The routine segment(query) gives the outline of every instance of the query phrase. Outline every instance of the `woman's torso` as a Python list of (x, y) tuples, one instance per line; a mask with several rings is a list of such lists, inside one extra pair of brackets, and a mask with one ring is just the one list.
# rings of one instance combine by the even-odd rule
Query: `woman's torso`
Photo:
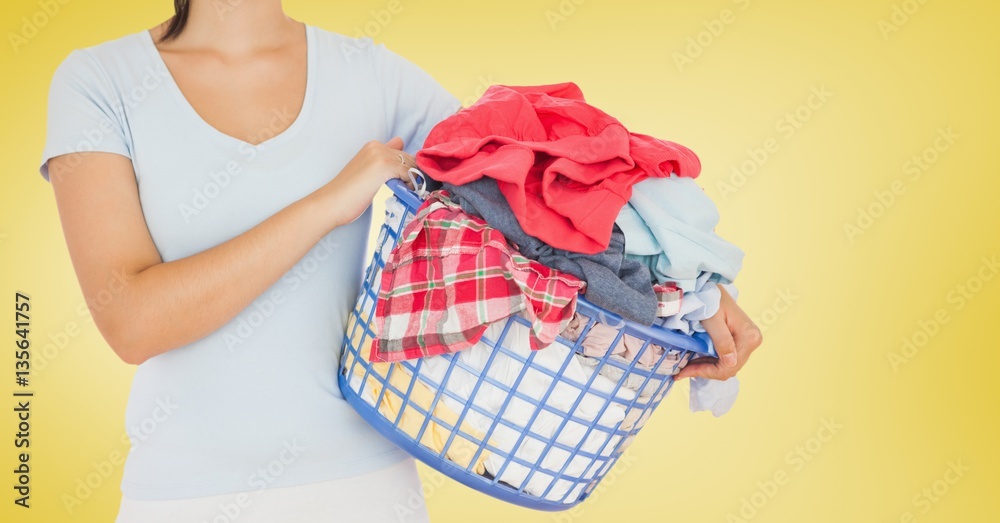
[[(403, 458), (401, 452), (374, 432), (345, 403), (337, 387), (336, 371), (346, 319), (358, 292), (371, 216), (370, 208), (361, 218), (329, 233), (290, 271), (233, 320), (205, 338), (150, 359), (136, 370), (126, 414), (126, 428), (133, 446), (125, 466), (122, 491), (134, 499), (179, 498), (298, 484), (358, 474)], [(300, 115), (275, 111), (275, 134), (264, 128), (257, 146), (221, 133), (199, 117), (174, 82), (146, 30), (90, 49), (121, 102), (122, 123), (131, 141), (131, 154), (146, 224), (164, 263), (186, 257), (234, 238), (330, 180), (367, 140), (390, 138), (370, 59), (339, 52), (347, 38), (308, 25), (308, 81)]]

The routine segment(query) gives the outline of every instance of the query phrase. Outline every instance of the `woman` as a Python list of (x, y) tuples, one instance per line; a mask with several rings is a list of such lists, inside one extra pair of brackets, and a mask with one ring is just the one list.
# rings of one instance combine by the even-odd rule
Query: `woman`
[[(137, 366), (125, 418), (134, 446), (125, 464), (119, 522), (252, 521), (427, 521), (414, 461), (370, 429), (344, 402), (336, 385), (337, 360), (348, 312), (356, 299), (369, 232), (371, 199), (387, 179), (404, 177), (429, 129), (461, 105), (421, 69), (381, 46), (331, 33), (286, 17), (279, 0), (250, 0), (220, 14), (212, 2), (175, 0), (176, 16), (154, 28), (71, 53), (55, 72), (50, 93), (48, 135), (40, 172), (52, 183), (72, 261), (97, 327), (121, 360)], [(720, 313), (706, 324), (725, 362), (691, 364), (683, 374), (725, 378), (737, 371), (759, 342), (759, 332), (727, 295)]]

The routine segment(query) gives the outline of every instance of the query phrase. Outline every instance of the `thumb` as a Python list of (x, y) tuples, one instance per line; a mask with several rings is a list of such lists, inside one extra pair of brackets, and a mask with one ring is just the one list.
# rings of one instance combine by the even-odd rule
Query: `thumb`
[(386, 146), (393, 149), (399, 150), (403, 150), (404, 142), (399, 136), (393, 138), (386, 142)]

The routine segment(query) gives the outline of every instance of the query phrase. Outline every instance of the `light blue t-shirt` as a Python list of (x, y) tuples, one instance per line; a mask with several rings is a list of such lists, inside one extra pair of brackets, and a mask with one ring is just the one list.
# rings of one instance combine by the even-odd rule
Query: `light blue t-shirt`
[[(187, 257), (234, 238), (331, 180), (367, 141), (402, 137), (410, 154), (419, 149), (432, 126), (460, 108), (460, 102), (418, 67), (381, 46), (307, 26), (308, 80), (300, 115), (275, 112), (275, 127), (285, 127), (280, 118), (295, 119), (280, 135), (264, 128), (256, 146), (216, 131), (195, 112), (171, 77), (147, 30), (71, 53), (56, 70), (50, 89), (47, 137), (40, 170), (43, 176), (73, 176), (72, 167), (64, 173), (49, 173), (46, 162), (56, 155), (92, 150), (121, 154), (132, 160), (145, 222), (164, 263)], [(125, 464), (122, 492), (132, 499), (170, 499), (248, 491), (358, 475), (398, 461), (407, 456), (366, 424), (343, 399), (337, 385), (338, 360), (348, 313), (356, 299), (365, 263), (371, 208), (360, 219), (332, 231), (282, 278), (228, 324), (203, 339), (152, 358), (137, 367), (126, 413), (126, 429), (134, 446)]]

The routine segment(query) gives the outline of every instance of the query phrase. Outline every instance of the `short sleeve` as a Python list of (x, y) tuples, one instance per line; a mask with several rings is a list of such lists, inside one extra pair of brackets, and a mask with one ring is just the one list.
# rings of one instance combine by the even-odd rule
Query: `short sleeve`
[(80, 152), (107, 152), (119, 154), (131, 158), (131, 148), (123, 124), (124, 117), (121, 104), (106, 73), (94, 58), (81, 49), (70, 53), (56, 69), (49, 88), (46, 139), (40, 166), (40, 173), (47, 180), (51, 179), (47, 161), (56, 156)]
[(376, 78), (383, 94), (386, 114), (386, 125), (390, 136), (400, 136), (404, 142), (404, 150), (410, 154), (414, 154), (422, 148), (428, 134), (437, 123), (458, 111), (461, 107), (461, 102), (446, 90), (426, 72), (414, 64), (388, 49), (383, 44), (373, 45), (372, 51)]

